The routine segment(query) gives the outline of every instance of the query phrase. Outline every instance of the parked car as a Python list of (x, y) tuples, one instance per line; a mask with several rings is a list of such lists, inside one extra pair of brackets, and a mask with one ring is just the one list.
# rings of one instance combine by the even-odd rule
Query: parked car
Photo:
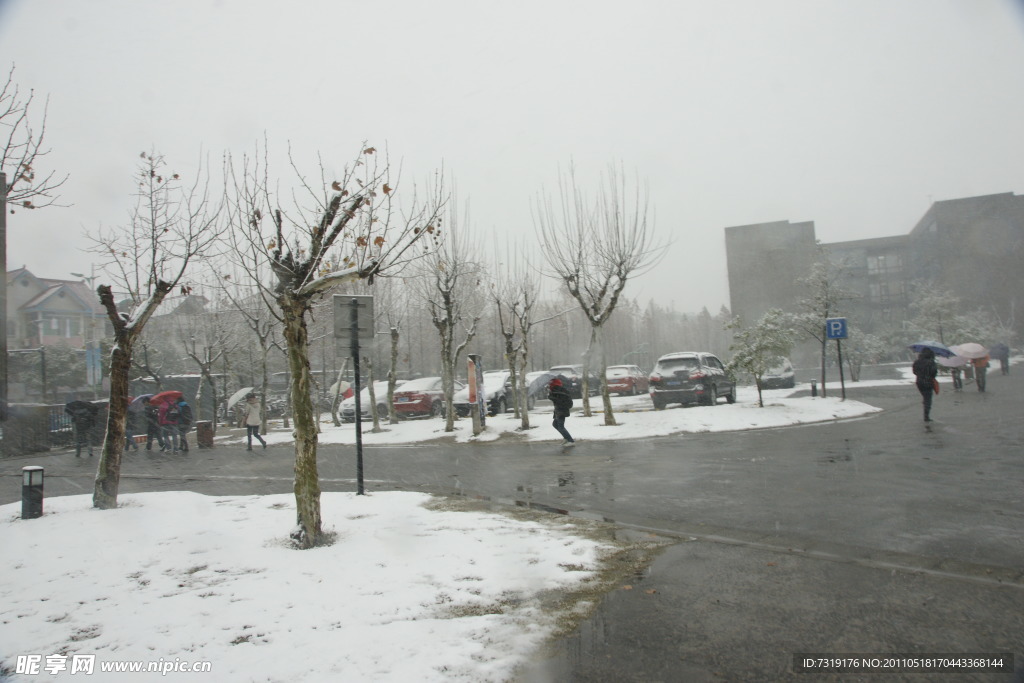
[(734, 403), (736, 396), (736, 383), (726, 372), (723, 363), (714, 355), (707, 352), (679, 352), (664, 355), (659, 358), (649, 378), (651, 397), (656, 410), (661, 410), (669, 403), (716, 405), (719, 397), (725, 395), (728, 403)]
[[(428, 416), (435, 417), (444, 415), (444, 395), (441, 377), (425, 377), (411, 380), (402, 385), (401, 389), (394, 392), (394, 407), (399, 416), (403, 418), (418, 416)], [(459, 381), (455, 379), (455, 391), (460, 390), (464, 385)]]
[(609, 392), (621, 395), (635, 395), (648, 392), (649, 388), (648, 376), (636, 365), (615, 365), (606, 367), (606, 376)]
[[(483, 388), (488, 414), (492, 416), (497, 414), (506, 412), (508, 406), (512, 404), (513, 398), (511, 393), (510, 374), (507, 370), (497, 370), (483, 373)], [(468, 383), (464, 388), (455, 394), (453, 401), (457, 414), (462, 417), (470, 416), (471, 406), (469, 399), (469, 388)]]
[[(560, 365), (549, 368), (549, 372), (559, 377), (562, 381), (564, 386), (572, 397), (578, 399), (582, 399), (583, 371), (583, 365)], [(588, 393), (592, 396), (597, 395), (600, 391), (600, 378), (590, 371), (588, 383)]]
[[(388, 381), (378, 381), (373, 384), (375, 398), (379, 418), (386, 418), (388, 414), (387, 397)], [(355, 397), (352, 396), (343, 400), (339, 407), (339, 416), (343, 422), (350, 423), (355, 422)], [(360, 392), (360, 407), (361, 421), (367, 421), (372, 419), (370, 406), (369, 387), (363, 387)]]
[(766, 371), (762, 377), (761, 388), (764, 389), (789, 388), (794, 388), (795, 384), (795, 372), (791, 362), (788, 358), (782, 358), (780, 363)]

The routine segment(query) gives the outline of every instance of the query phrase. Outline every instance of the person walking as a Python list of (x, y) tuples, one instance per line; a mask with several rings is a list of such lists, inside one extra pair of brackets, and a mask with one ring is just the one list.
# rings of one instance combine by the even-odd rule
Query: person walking
[(990, 350), (991, 356), (998, 360), (1000, 364), (1001, 375), (1009, 375), (1009, 362), (1010, 348), (1005, 344), (1000, 342), (991, 346)]
[(570, 447), (574, 445), (575, 441), (564, 425), (566, 419), (570, 414), (573, 403), (572, 397), (563, 385), (561, 379), (555, 378), (550, 381), (548, 388), (549, 397), (554, 407), (553, 419), (552, 426), (564, 437), (563, 446)]
[(930, 415), (933, 395), (936, 389), (937, 364), (934, 359), (934, 352), (928, 348), (923, 348), (911, 367), (916, 378), (916, 385), (923, 399), (924, 422), (931, 422)]
[(165, 452), (170, 451), (176, 455), (178, 452), (178, 422), (179, 416), (177, 406), (175, 401), (170, 399), (162, 402), (158, 410), (158, 420), (162, 433), (164, 442), (161, 450)]
[(138, 450), (138, 446), (134, 439), (134, 432), (137, 428), (137, 424), (143, 404), (134, 402), (133, 397), (129, 397), (126, 418), (125, 438), (126, 436), (125, 451), (132, 450)]
[(267, 449), (267, 442), (261, 437), (259, 432), (262, 420), (262, 415), (258, 396), (251, 394), (246, 397), (245, 416), (245, 423), (247, 431), (247, 450), (252, 452), (252, 440), (254, 436), (261, 443), (263, 448)]
[(73, 433), (75, 444), (76, 457), (80, 457), (84, 446), (87, 450), (89, 457), (93, 456), (91, 433), (99, 407), (89, 402), (78, 400), (74, 400), (65, 405), (65, 412), (71, 419)]
[(145, 407), (145, 416), (147, 432), (146, 450), (152, 450), (152, 446), (154, 439), (162, 451), (165, 449), (165, 443), (163, 437), (162, 429), (159, 423), (159, 407), (155, 405), (147, 403)]
[(961, 367), (951, 367), (950, 372), (954, 389), (954, 391), (958, 392), (962, 391), (963, 385), (961, 374)]
[(989, 355), (982, 356), (984, 357), (972, 359), (971, 362), (974, 368), (974, 372), (977, 389), (980, 392), (986, 392), (986, 387), (987, 371), (989, 364)]
[(191, 406), (182, 398), (177, 401), (176, 405), (178, 413), (178, 423), (177, 423), (179, 439), (179, 450), (183, 453), (187, 453), (189, 450), (187, 439), (187, 435), (191, 428), (193, 423), (193, 412)]

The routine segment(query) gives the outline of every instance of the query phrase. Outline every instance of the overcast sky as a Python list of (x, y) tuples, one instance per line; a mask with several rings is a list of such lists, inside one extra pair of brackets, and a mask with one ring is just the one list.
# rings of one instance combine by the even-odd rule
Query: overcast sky
[(273, 149), (291, 144), (296, 157), (314, 171), (317, 152), (340, 165), (356, 154), (362, 141), (388, 148), (408, 179), (423, 179), (442, 163), (472, 206), (471, 223), (482, 232), (535, 233), (529, 204), (572, 158), (585, 185), (614, 161), (648, 182), (658, 233), (674, 242), (661, 266), (629, 287), (627, 296), (673, 303), (680, 311), (716, 310), (728, 301), (723, 227), (776, 220), (813, 220), (823, 242), (907, 233), (934, 200), (1024, 190), (1024, 6), (1020, 0), (707, 0), (559, 2), (276, 0), (0, 0), (0, 55), (16, 64), (16, 81), (49, 97), (47, 167), (71, 174), (61, 197), (73, 207), (8, 215), (8, 267), (25, 265), (42, 277), (65, 277), (90, 268), (83, 232), (125, 223), (138, 153), (155, 148), (178, 170), (191, 167), (204, 149), (216, 160), (223, 151), (247, 152), (266, 134)]

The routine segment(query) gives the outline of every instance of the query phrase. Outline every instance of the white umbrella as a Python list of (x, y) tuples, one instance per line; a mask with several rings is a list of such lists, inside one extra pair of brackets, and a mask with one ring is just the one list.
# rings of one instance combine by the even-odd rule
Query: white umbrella
[(989, 355), (989, 350), (980, 344), (972, 342), (951, 346), (950, 349), (954, 351), (956, 355), (971, 359), (982, 358)]
[(228, 410), (235, 404), (247, 395), (253, 392), (254, 387), (246, 387), (248, 388), (243, 388), (234, 393), (228, 400), (227, 405)]

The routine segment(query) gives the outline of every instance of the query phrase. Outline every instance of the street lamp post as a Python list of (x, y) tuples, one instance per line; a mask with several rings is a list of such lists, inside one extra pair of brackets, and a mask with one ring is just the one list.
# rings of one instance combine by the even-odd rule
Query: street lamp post
[[(91, 390), (95, 392), (94, 386), (99, 383), (101, 379), (98, 369), (98, 353), (94, 353), (93, 345), (94, 339), (94, 315), (90, 305), (89, 317), (87, 323), (85, 346), (85, 359), (87, 383)], [(81, 278), (83, 281), (87, 281), (90, 291), (92, 291), (94, 282), (99, 276), (95, 275), (95, 267), (92, 263), (89, 277), (82, 273), (71, 272), (72, 276)]]

